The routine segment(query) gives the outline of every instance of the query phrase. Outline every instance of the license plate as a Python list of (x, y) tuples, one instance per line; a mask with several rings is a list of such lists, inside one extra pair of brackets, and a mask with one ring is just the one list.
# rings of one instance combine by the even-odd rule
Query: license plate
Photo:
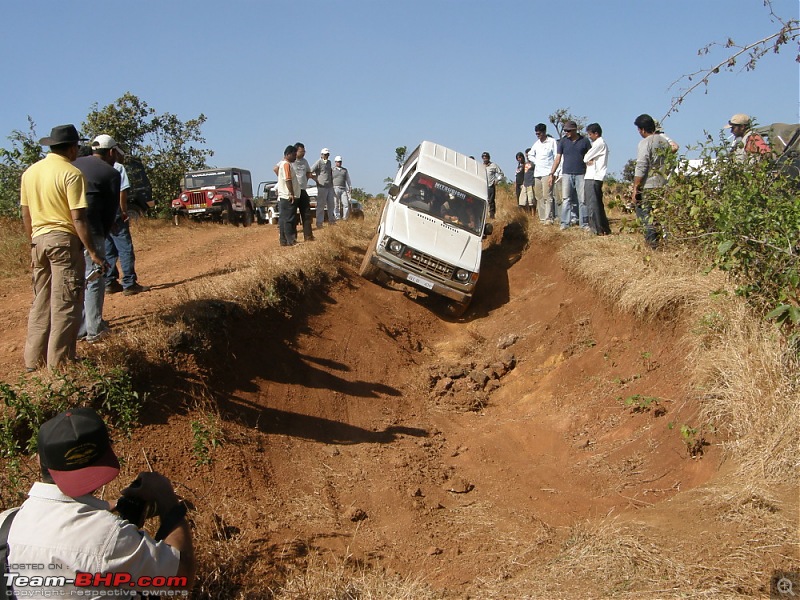
[(417, 284), (427, 289), (431, 289), (434, 287), (434, 283), (426, 279), (417, 276), (413, 274), (409, 274), (407, 277), (407, 280)]
[(205, 212), (206, 209), (204, 208), (190, 208), (189, 210), (188, 208), (188, 213), (191, 214)]

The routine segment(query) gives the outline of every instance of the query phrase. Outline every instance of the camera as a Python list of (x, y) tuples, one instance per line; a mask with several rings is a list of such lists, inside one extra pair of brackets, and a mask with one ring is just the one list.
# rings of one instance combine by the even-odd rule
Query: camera
[(118, 499), (115, 511), (124, 519), (141, 528), (146, 520), (157, 514), (157, 505), (154, 503), (149, 503), (137, 498), (126, 496), (122, 496)]
[(87, 281), (92, 282), (96, 280), (102, 276), (104, 270), (102, 265), (93, 264), (92, 268), (90, 272), (86, 277)]

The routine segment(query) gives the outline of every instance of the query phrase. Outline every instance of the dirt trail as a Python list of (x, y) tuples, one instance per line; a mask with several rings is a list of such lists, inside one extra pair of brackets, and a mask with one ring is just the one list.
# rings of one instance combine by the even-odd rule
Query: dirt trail
[[(235, 321), (227, 332), (239, 357), (236, 373), (210, 384), (222, 421), (224, 444), (214, 451), (214, 465), (196, 467), (187, 413), (143, 428), (123, 447), (133, 470), (144, 453), (153, 467), (174, 478), (199, 510), (197, 520), (214, 520), (226, 540), (244, 542), (257, 571), (319, 553), (341, 560), (370, 562), (404, 575), (419, 577), (457, 597), (477, 581), (503, 577), (522, 567), (516, 561), (530, 552), (553, 553), (555, 541), (574, 523), (651, 506), (707, 481), (718, 468), (718, 456), (712, 447), (701, 461), (690, 459), (679, 434), (667, 426), (692, 412), (682, 372), (685, 355), (669, 325), (647, 325), (608, 310), (595, 295), (568, 278), (559, 265), (556, 242), (522, 252), (514, 244), (487, 254), (479, 293), (464, 323), (445, 322), (407, 290), (368, 283), (351, 273), (324, 296), (306, 299), (307, 313), (286, 323)], [(236, 228), (210, 225), (135, 233), (139, 278), (153, 290), (135, 297), (110, 296), (105, 313), (118, 336), (157, 306), (180, 302), (182, 288), (199, 277), (221, 276), (247, 254), (279, 251), (275, 226)], [(19, 372), (29, 298), (26, 281), (5, 282), (0, 297), (0, 379), (12, 382)], [(660, 410), (634, 411), (623, 399), (658, 396)], [(491, 373), (485, 386), (473, 369)], [(475, 398), (469, 411), (461, 400)]]

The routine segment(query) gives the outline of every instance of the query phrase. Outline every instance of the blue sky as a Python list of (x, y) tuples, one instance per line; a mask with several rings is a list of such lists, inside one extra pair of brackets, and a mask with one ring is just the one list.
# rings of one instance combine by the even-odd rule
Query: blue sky
[[(508, 175), (513, 173), (515, 153), (532, 145), (534, 125), (560, 107), (602, 125), (610, 151), (610, 170), (618, 173), (633, 155), (639, 138), (632, 120), (643, 111), (660, 118), (679, 91), (668, 87), (682, 75), (713, 64), (716, 55), (698, 57), (697, 50), (711, 41), (751, 42), (777, 30), (761, 0), (631, 0), (577, 1), (377, 0), (285, 2), (232, 0), (226, 2), (153, 0), (89, 2), (28, 0), (3, 2), (0, 11), (0, 79), (6, 86), (0, 114), (0, 146), (11, 146), (5, 138), (15, 129), (26, 130), (28, 114), (36, 121), (38, 136), (46, 136), (53, 125), (82, 122), (94, 102), (103, 107), (130, 90), (158, 112), (171, 112), (186, 120), (203, 113), (209, 118), (203, 128), (213, 165), (250, 168), (256, 181), (272, 178), (271, 169), (288, 143), (305, 142), (312, 162), (324, 145), (343, 157), (354, 185), (374, 194), (384, 190), (383, 178), (395, 175), (395, 148), (429, 139), (474, 156), (488, 150)], [(684, 146), (698, 142), (706, 130), (716, 135), (732, 114), (745, 111), (762, 123), (799, 121), (800, 87), (795, 47), (785, 46), (780, 54), (764, 56), (754, 72), (723, 72), (712, 78), (707, 92), (696, 90), (664, 124), (667, 134)], [(798, 17), (798, 0), (773, 0), (775, 11), (786, 19)]]

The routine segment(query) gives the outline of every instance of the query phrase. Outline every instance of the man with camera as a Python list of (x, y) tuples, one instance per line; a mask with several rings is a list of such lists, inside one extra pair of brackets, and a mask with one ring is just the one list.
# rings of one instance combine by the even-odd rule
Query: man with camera
[[(12, 522), (8, 537), (8, 574), (17, 573), (10, 580), (29, 584), (34, 577), (39, 576), (38, 585), (25, 587), (25, 597), (48, 597), (76, 595), (79, 588), (84, 596), (94, 585), (100, 595), (115, 584), (130, 591), (147, 589), (149, 582), (186, 590), (191, 588), (195, 574), (195, 564), (190, 529), (185, 517), (187, 508), (179, 501), (169, 480), (156, 472), (144, 472), (128, 487), (122, 491), (122, 497), (114, 506), (93, 496), (93, 492), (115, 479), (119, 472), (119, 462), (111, 447), (107, 427), (95, 411), (87, 408), (75, 408), (61, 413), (43, 424), (38, 435), (38, 452), (42, 481), (34, 484)], [(146, 517), (152, 514), (160, 517), (160, 527), (154, 538), (139, 528)], [(69, 583), (57, 580), (64, 577)]]
[[(73, 164), (83, 173), (86, 184), (87, 215), (94, 246), (105, 263), (105, 240), (114, 225), (120, 192), (121, 178), (120, 174), (113, 166), (118, 157), (123, 154), (117, 143), (111, 136), (103, 134), (95, 137), (91, 144), (91, 155), (79, 157)], [(86, 254), (86, 287), (84, 297), (84, 311), (83, 320), (78, 336), (90, 343), (98, 342), (110, 333), (108, 326), (102, 318), (105, 293), (104, 268), (93, 265)]]

